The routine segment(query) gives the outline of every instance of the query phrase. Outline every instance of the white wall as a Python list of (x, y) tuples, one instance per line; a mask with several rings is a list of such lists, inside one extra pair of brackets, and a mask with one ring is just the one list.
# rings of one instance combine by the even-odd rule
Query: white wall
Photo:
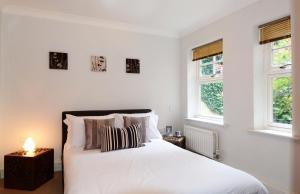
[(293, 149), (294, 140), (286, 138), (255, 133), (248, 131), (254, 129), (255, 122), (260, 119), (253, 116), (257, 114), (256, 107), (260, 104), (255, 100), (262, 97), (254, 98), (255, 95), (260, 95), (256, 92), (256, 81), (260, 75), (256, 68), (262, 65), (258, 59), (258, 25), (277, 19), (290, 14), (290, 7), (289, 0), (262, 0), (250, 6), (205, 27), (181, 39), (182, 59), (182, 70), (184, 74), (182, 78), (182, 94), (189, 94), (182, 96), (183, 102), (184, 116), (191, 116), (193, 107), (193, 103), (189, 103), (193, 98), (191, 96), (194, 82), (195, 68), (190, 61), (191, 49), (209, 42), (222, 38), (224, 42), (224, 116), (225, 126), (219, 126), (197, 122), (185, 121), (185, 123), (217, 130), (220, 135), (221, 158), (223, 162), (246, 171), (256, 176), (261, 180), (270, 185), (286, 192), (292, 192), (293, 182), (292, 180), (293, 170), (292, 162), (293, 158)]
[[(292, 4), (291, 3), (292, 17), (292, 31), (293, 59), (293, 82), (294, 92), (293, 99), (300, 99), (300, 92), (299, 88), (300, 84), (300, 54), (299, 56), (300, 48), (300, 1), (298, 0), (291, 0)], [(296, 143), (298, 144), (294, 144), (293, 151), (294, 155), (293, 158), (293, 177), (294, 189), (295, 193), (300, 193), (300, 158), (300, 141)], [(298, 101), (293, 101), (293, 117), (295, 118), (299, 118), (300, 114), (300, 100), (296, 100)], [(298, 119), (294, 119), (293, 122), (293, 130), (294, 134), (300, 136), (300, 120)], [(297, 88), (299, 89), (294, 89)]]
[[(0, 153), (0, 169), (3, 169), (3, 154), (20, 149), (26, 137), (31, 135), (35, 140), (38, 146), (55, 147), (55, 160), (59, 163), (61, 152), (61, 112), (65, 110), (108, 109), (150, 108), (155, 110), (160, 117), (159, 127), (163, 128), (166, 124), (170, 124), (177, 128), (181, 125), (179, 115), (180, 110), (179, 67), (180, 48), (178, 39), (141, 34), (125, 31), (112, 30), (90, 25), (63, 22), (49, 19), (33, 17), (4, 14), (2, 33), (3, 62), (1, 66), (1, 75), (4, 88), (0, 91), (3, 107), (3, 122), (0, 131), (1, 142)], [(69, 53), (69, 67), (68, 71), (48, 69), (48, 51), (61, 51)], [(107, 65), (108, 71), (104, 73), (90, 72), (90, 55), (103, 55), (107, 57)], [(141, 64), (141, 74), (125, 74), (125, 61), (126, 57), (140, 58)]]
[[(2, 77), (3, 79), (2, 63), (2, 14), (0, 14), (0, 130), (2, 127), (2, 123), (3, 123), (2, 119), (2, 115), (3, 111), (2, 110), (3, 106), (3, 102), (2, 97), (3, 97), (2, 93), (3, 89), (2, 88), (3, 84), (2, 83), (3, 81)], [(4, 148), (3, 142), (1, 137), (2, 137), (0, 133), (0, 151), (3, 146)], [(3, 175), (2, 174), (1, 169), (0, 171), (0, 177), (1, 179)], [(0, 165), (2, 166), (1, 163)]]

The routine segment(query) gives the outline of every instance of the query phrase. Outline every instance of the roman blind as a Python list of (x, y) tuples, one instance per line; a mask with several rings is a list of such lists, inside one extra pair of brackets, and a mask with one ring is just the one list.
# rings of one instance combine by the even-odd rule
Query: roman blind
[(193, 49), (193, 61), (199, 60), (207, 57), (217, 55), (223, 53), (223, 40), (221, 39), (216, 41), (215, 41), (201, 46)]
[(290, 16), (288, 16), (283, 18), (264, 24), (259, 26), (260, 36), (260, 44), (264, 44), (275, 41), (291, 37), (291, 21)]

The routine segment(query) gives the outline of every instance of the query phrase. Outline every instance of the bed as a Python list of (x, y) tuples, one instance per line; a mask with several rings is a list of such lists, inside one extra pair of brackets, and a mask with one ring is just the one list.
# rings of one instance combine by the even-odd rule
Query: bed
[[(67, 194), (267, 194), (267, 190), (262, 183), (252, 176), (244, 172), (199, 155), (180, 148), (161, 139), (153, 139), (143, 147), (102, 153), (98, 150), (83, 150), (83, 148), (69, 148), (65, 147), (63, 151), (64, 179), (64, 193)], [(87, 116), (106, 115), (112, 113), (146, 113), (152, 111), (149, 109), (140, 109), (136, 110), (122, 110), (100, 111), (81, 111), (63, 112), (63, 121), (66, 117), (66, 114), (71, 114), (77, 116)], [(63, 122), (63, 146), (67, 137), (67, 127)]]

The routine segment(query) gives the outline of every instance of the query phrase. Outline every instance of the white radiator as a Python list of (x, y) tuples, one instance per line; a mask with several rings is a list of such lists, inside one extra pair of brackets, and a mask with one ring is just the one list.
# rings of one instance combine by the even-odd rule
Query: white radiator
[(194, 126), (185, 125), (184, 128), (184, 134), (186, 137), (186, 147), (187, 149), (213, 159), (217, 159), (219, 156), (219, 152), (218, 135), (217, 133), (211, 130), (204, 129), (193, 127)]

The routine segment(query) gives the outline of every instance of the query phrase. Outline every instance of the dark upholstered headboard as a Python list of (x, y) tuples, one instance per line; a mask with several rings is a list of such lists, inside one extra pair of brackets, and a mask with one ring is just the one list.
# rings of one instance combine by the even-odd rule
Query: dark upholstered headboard
[(66, 114), (68, 114), (76, 116), (101, 116), (108, 115), (114, 113), (123, 113), (127, 114), (142, 113), (146, 113), (151, 112), (151, 109), (129, 109), (125, 110), (97, 110), (79, 111), (66, 111), (62, 112), (62, 150), (67, 139), (67, 125), (63, 122), (66, 118)]

